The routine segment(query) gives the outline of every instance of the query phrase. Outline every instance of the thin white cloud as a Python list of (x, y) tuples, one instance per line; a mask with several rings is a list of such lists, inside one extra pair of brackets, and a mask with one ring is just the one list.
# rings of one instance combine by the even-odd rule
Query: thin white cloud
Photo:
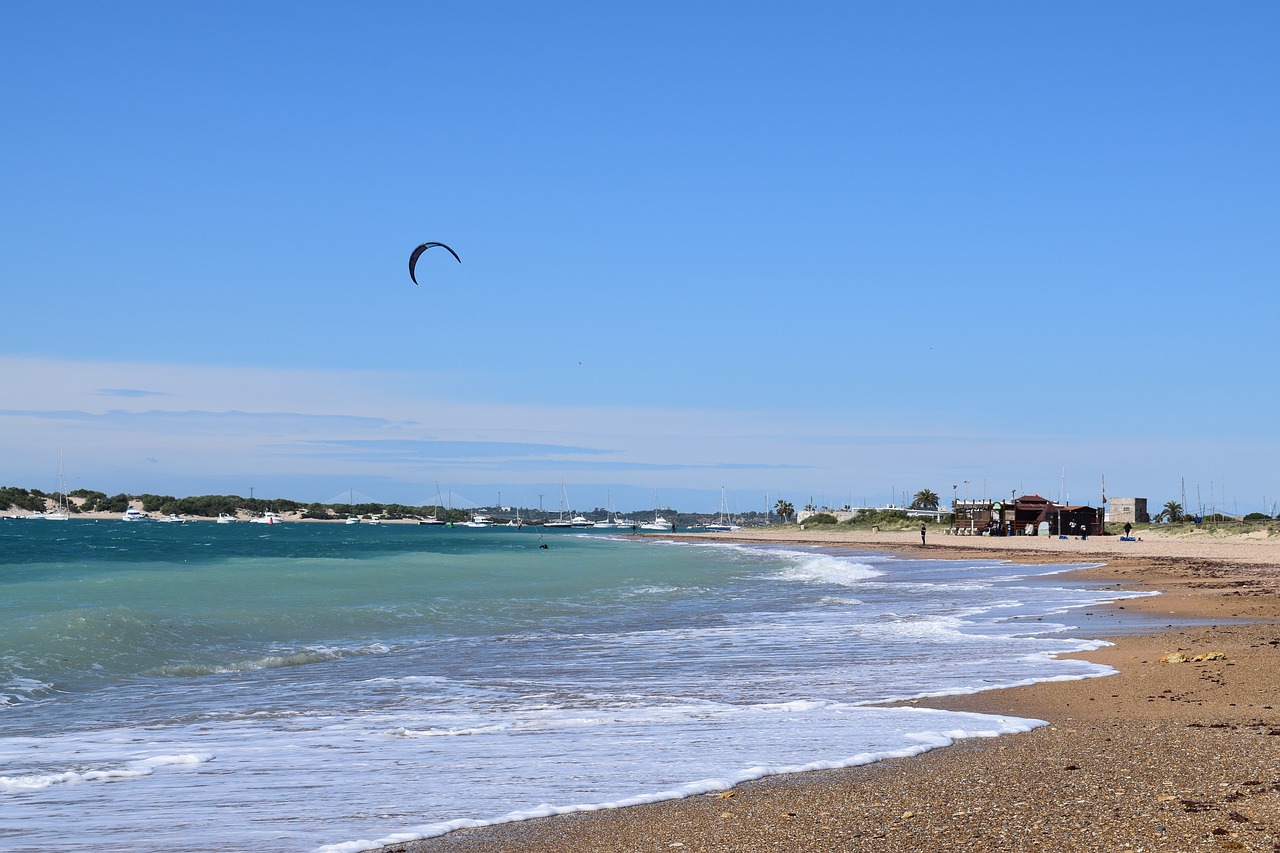
[[(584, 504), (604, 505), (606, 490), (704, 495), (714, 509), (720, 486), (752, 492), (838, 495), (840, 500), (884, 500), (927, 486), (943, 494), (968, 479), (970, 493), (1006, 494), (1011, 489), (1056, 494), (1065, 475), (1072, 498), (1098, 497), (1103, 473), (1115, 494), (1140, 491), (1149, 495), (1153, 480), (1172, 487), (1178, 476), (1205, 483), (1247, 466), (1249, 455), (1268, 451), (1258, 442), (1199, 440), (1181, 472), (1169, 467), (1189, 445), (1169, 437), (1134, 442), (1129, 435), (1074, 437), (1045, 425), (992, 427), (923, 422), (911, 416), (852, 417), (825, 411), (568, 405), (459, 401), (435, 395), (430, 373), (299, 370), (130, 363), (99, 363), (0, 357), (0, 375), (22, 378), (8, 387), (0, 414), (2, 480), (8, 485), (50, 486), (62, 451), (72, 486), (109, 491), (161, 491), (177, 494), (247, 492), (251, 483), (282, 497), (321, 499), (353, 483), (379, 484), (382, 499), (418, 503), (437, 480), (465, 489), (541, 493), (564, 477), (577, 483)], [(120, 375), (146, 394), (103, 394)]]
[(165, 392), (136, 389), (114, 388), (97, 389), (97, 394), (105, 396), (133, 398), (150, 397), (162, 397), (171, 395)]

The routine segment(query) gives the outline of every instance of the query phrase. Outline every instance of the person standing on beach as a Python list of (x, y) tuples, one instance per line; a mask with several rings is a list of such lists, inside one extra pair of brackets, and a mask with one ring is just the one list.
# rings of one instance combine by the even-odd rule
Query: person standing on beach
[(922, 546), (923, 548), (925, 545), (927, 527), (925, 523), (922, 523), (921, 526), (920, 531)]
[(1124, 534), (1127, 538), (1131, 535), (1132, 527), (1131, 523), (1126, 522), (1124, 526)]

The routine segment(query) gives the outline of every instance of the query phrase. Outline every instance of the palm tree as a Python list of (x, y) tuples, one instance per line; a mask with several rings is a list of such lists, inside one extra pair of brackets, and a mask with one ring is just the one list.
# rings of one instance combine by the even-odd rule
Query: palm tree
[(937, 510), (940, 502), (939, 496), (931, 490), (926, 488), (919, 491), (915, 494), (910, 508), (915, 509), (922, 509)]
[(794, 507), (789, 501), (779, 499), (775, 506), (775, 511), (778, 515), (781, 521), (785, 521), (794, 514)]
[(1179, 502), (1171, 500), (1165, 504), (1162, 510), (1157, 516), (1157, 520), (1172, 523), (1182, 522), (1185, 518), (1184, 508)]

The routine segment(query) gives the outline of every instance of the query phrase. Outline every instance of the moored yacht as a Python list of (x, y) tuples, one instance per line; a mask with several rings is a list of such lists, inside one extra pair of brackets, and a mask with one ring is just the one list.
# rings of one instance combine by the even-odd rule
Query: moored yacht
[(127, 521), (141, 521), (151, 519), (149, 514), (130, 505), (122, 515), (122, 520)]
[(560, 485), (560, 498), (558, 515), (555, 520), (545, 520), (543, 526), (547, 528), (570, 528), (574, 526), (572, 520), (565, 520), (564, 515), (565, 499), (566, 497), (563, 480)]
[(60, 452), (59, 483), (59, 490), (56, 496), (56, 505), (53, 509), (31, 514), (28, 518), (57, 521), (64, 521), (69, 520), (69, 513), (65, 479), (63, 474), (62, 457)]
[(707, 523), (703, 527), (708, 532), (729, 532), (736, 531), (741, 529), (740, 525), (735, 524), (727, 512), (727, 507), (725, 496), (724, 488), (722, 485), (721, 494), (721, 503), (719, 515), (716, 521)]
[(271, 510), (266, 510), (262, 516), (250, 519), (250, 523), (267, 524), (280, 524), (284, 523), (283, 517)]

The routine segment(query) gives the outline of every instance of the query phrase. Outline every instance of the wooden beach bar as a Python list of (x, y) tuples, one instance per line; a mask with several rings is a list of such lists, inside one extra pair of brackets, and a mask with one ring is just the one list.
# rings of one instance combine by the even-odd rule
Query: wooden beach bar
[(1033, 493), (1010, 501), (984, 500), (958, 500), (954, 503), (951, 533), (958, 535), (1018, 536), (1037, 535), (1065, 536), (1100, 535), (1103, 531), (1104, 509), (1083, 505), (1061, 505)]

